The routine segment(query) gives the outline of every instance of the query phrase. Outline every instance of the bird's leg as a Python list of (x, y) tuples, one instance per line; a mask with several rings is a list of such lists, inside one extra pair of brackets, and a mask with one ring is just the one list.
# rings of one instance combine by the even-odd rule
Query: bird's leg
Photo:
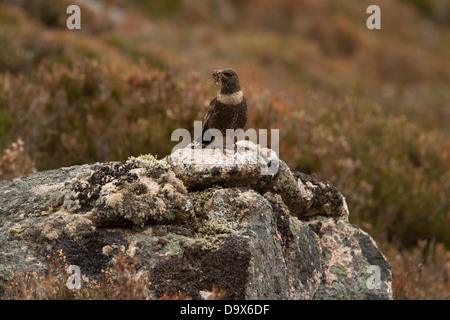
[(228, 152), (226, 146), (224, 147), (222, 147), (223, 155), (228, 156)]

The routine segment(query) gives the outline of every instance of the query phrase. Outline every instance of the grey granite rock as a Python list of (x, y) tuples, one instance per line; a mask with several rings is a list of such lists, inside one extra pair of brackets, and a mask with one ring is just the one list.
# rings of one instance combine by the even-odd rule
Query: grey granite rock
[[(164, 292), (173, 293), (183, 292), (195, 299), (202, 299), (213, 287), (226, 290), (225, 299), (392, 299), (390, 265), (368, 234), (348, 222), (348, 211), (344, 198), (330, 182), (290, 170), (284, 162), (275, 157), (270, 149), (260, 149), (257, 145), (239, 145), (235, 148), (227, 148), (217, 154), (206, 149), (183, 148), (160, 161), (149, 155), (122, 162), (97, 163), (42, 172), (0, 183), (0, 276), (5, 284), (12, 270), (34, 270), (47, 268), (47, 253), (60, 248), (69, 263), (79, 266), (83, 275), (96, 280), (101, 271), (112, 264), (117, 254), (135, 258), (139, 269), (150, 274), (150, 293), (159, 298)], [(276, 173), (267, 175), (267, 168), (275, 165)]]

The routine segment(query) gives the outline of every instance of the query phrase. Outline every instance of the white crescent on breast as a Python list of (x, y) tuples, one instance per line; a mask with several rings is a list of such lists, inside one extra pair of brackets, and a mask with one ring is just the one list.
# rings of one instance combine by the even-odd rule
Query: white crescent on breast
[(243, 95), (242, 91), (237, 91), (237, 92), (230, 94), (221, 94), (220, 91), (217, 95), (217, 101), (227, 105), (235, 105), (241, 103), (243, 99)]

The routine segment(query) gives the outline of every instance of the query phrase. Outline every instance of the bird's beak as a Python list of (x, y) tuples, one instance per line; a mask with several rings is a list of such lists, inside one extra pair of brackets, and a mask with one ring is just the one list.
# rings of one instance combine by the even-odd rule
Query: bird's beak
[(214, 70), (212, 75), (215, 81), (215, 86), (218, 86), (219, 85), (219, 81), (220, 79), (225, 77), (224, 72), (223, 74), (223, 70)]
[(223, 72), (223, 70), (214, 70), (214, 71), (213, 75), (218, 78), (221, 78), (226, 77)]

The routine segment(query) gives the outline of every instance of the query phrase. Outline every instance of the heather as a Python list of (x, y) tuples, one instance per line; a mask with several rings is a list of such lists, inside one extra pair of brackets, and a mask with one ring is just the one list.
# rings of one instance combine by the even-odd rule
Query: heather
[(178, 142), (170, 139), (173, 129), (184, 128), (193, 131), (193, 121), (201, 120), (216, 89), (210, 74), (215, 68), (232, 67), (238, 71), (249, 105), (249, 120), (247, 128), (280, 130), (280, 157), (292, 168), (330, 180), (346, 197), (351, 215), (350, 220), (371, 234), (392, 263), (394, 278), (394, 294), (401, 299), (449, 299), (450, 192), (450, 5), (445, 1), (391, 1), (382, 3), (382, 29), (371, 31), (366, 28), (366, 9), (370, 1), (249, 1), (103, 1), (104, 8), (82, 5), (82, 31), (67, 30), (65, 25), (67, 1), (34, 0), (10, 1), (4, 0), (0, 2), (0, 179), (7, 179), (41, 170), (99, 161), (120, 161), (132, 156), (150, 153), (164, 158)]

